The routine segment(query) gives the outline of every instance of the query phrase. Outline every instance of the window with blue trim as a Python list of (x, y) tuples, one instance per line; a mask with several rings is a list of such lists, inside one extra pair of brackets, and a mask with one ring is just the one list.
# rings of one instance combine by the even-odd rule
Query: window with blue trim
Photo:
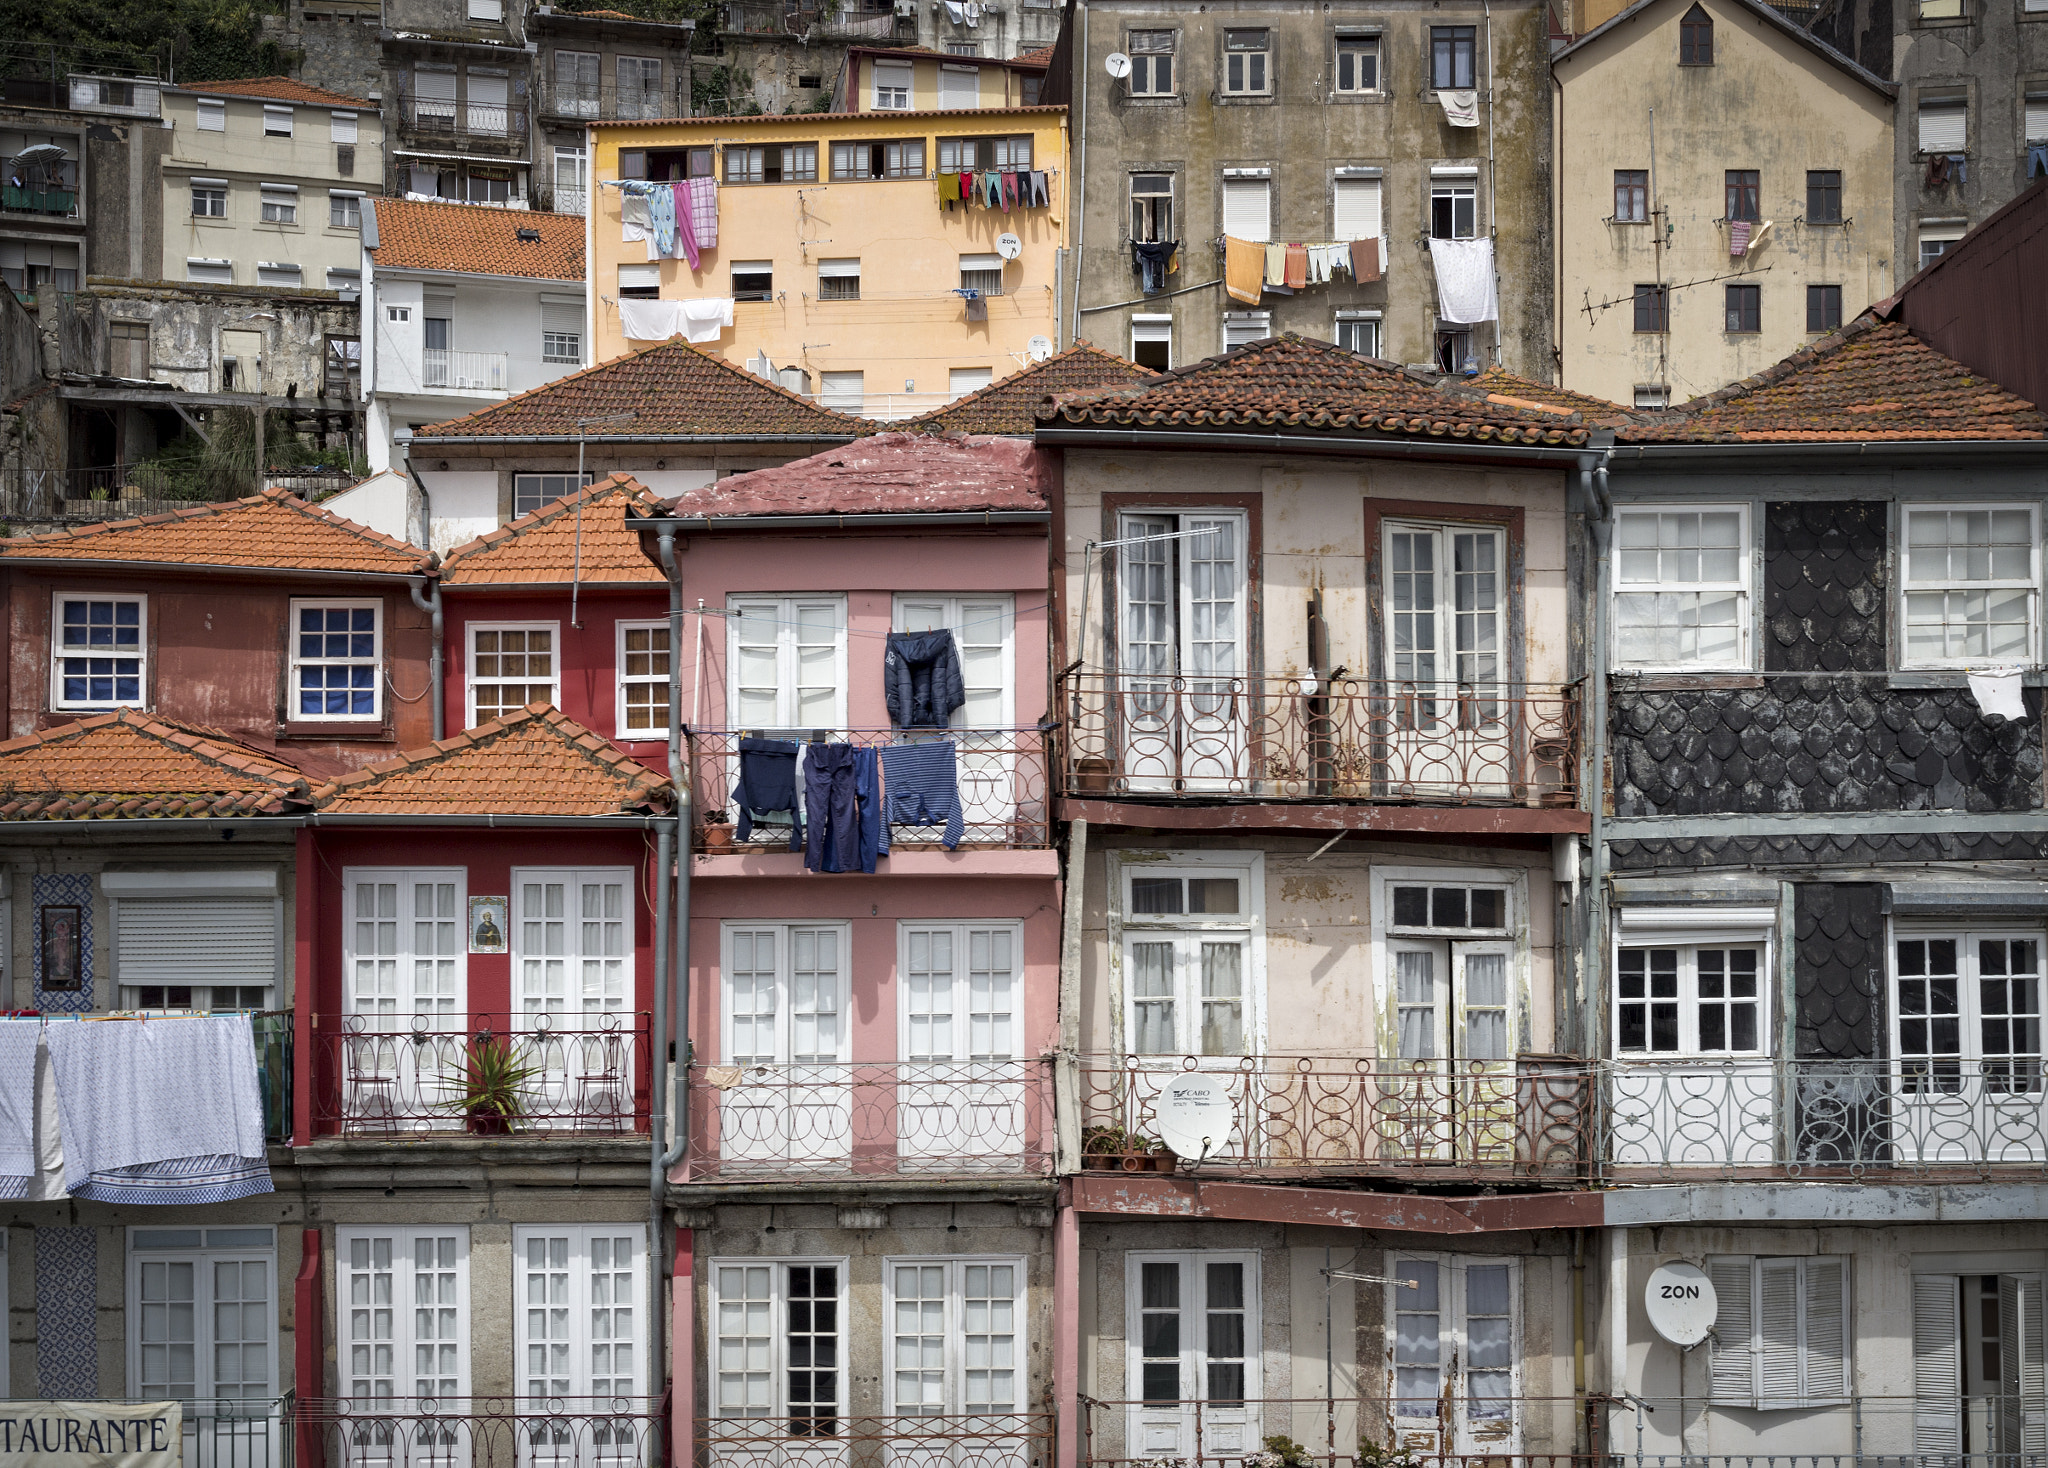
[(129, 596), (80, 597), (60, 596), (56, 599), (52, 704), (59, 709), (141, 707), (145, 706), (146, 598)]
[(293, 603), (292, 681), (291, 718), (298, 720), (372, 719), (381, 716), (381, 667), (380, 604), (372, 600), (328, 603), (297, 602)]

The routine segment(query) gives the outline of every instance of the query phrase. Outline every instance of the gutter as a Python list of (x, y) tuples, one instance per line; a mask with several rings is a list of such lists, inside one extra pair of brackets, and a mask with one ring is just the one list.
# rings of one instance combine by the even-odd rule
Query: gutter
[[(673, 853), (673, 876), (666, 866), (659, 872), (657, 989), (652, 1078), (657, 1087), (650, 1128), (650, 1177), (651, 1243), (660, 1260), (650, 1271), (652, 1361), (667, 1360), (665, 1336), (670, 1320), (675, 1250), (664, 1243), (668, 1174), (687, 1155), (689, 1139), (688, 1068), (690, 1061), (690, 909), (692, 790), (684, 780), (681, 708), (681, 650), (684, 618), (680, 566), (675, 545), (677, 527), (672, 521), (655, 525), (658, 556), (669, 589), (668, 768), (677, 804), (663, 829), (662, 850)], [(665, 1144), (662, 1124), (666, 1117), (673, 1064), (685, 1082), (674, 1088), (674, 1143)], [(693, 1441), (677, 1455), (685, 1463), (695, 1461)], [(666, 1022), (671, 1014), (675, 1039), (671, 1043)]]
[[(848, 432), (824, 434), (674, 434), (590, 435), (587, 443), (630, 445), (654, 444), (717, 445), (732, 443), (808, 443), (837, 444), (853, 442), (866, 435), (850, 423)], [(534, 434), (530, 435), (415, 435), (415, 445), (469, 444), (561, 446), (565, 449), (577, 440), (563, 435)]]
[(754, 530), (805, 528), (857, 529), (865, 527), (945, 526), (966, 529), (984, 526), (1049, 526), (1050, 511), (906, 512), (787, 515), (680, 516), (662, 520), (626, 518), (626, 528), (656, 528), (666, 524), (694, 534)]
[(207, 563), (132, 561), (47, 557), (9, 556), (5, 558), (6, 565), (46, 568), (59, 567), (93, 575), (105, 569), (165, 572), (203, 572), (225, 577), (287, 577), (294, 580), (395, 582), (412, 580), (419, 576), (418, 571), (395, 571), (385, 572), (300, 569), (285, 567), (256, 567)]
[[(1609, 597), (1612, 572), (1613, 501), (1608, 486), (1610, 452), (1581, 466), (1579, 482), (1589, 501), (1589, 527), (1595, 546), (1593, 641), (1588, 651), (1587, 675), (1591, 686), (1591, 727), (1582, 786), (1590, 799), (1590, 880), (1587, 886), (1586, 938), (1582, 952), (1586, 973), (1593, 974), (1595, 956), (1607, 954), (1605, 919), (1608, 872), (1606, 767), (1608, 756), (1608, 647), (1611, 635)], [(1583, 998), (1578, 1019), (1582, 1053), (1589, 1056), (1600, 1054), (1593, 1015), (1604, 1014), (1604, 1006), (1594, 1004), (1590, 992)]]
[(0, 821), (0, 831), (113, 831), (127, 833), (146, 831), (174, 831), (188, 837), (219, 831), (225, 840), (229, 832), (274, 829), (281, 831), (295, 830), (306, 824), (310, 813), (247, 817), (129, 817), (93, 818), (85, 817)]
[(1782, 443), (1762, 441), (1736, 444), (1617, 444), (1611, 451), (1612, 458), (1648, 467), (1661, 462), (1691, 465), (1723, 461), (1753, 468), (1758, 457), (1771, 456), (1803, 462), (1840, 460), (1843, 467), (1879, 468), (1906, 467), (1897, 460), (1925, 461), (1944, 468), (1957, 457), (1994, 460), (2048, 461), (2048, 440), (1886, 440)]
[(376, 828), (449, 827), (499, 829), (579, 829), (660, 830), (662, 823), (673, 818), (663, 815), (511, 815), (486, 812), (460, 813), (399, 813), (385, 814), (312, 811), (300, 818), (303, 824), (318, 827), (323, 826)]
[(1589, 449), (1604, 449), (1603, 430), (1595, 430), (1595, 440), (1588, 444), (1548, 446), (1475, 443), (1467, 440), (1352, 437), (1312, 437), (1288, 433), (1164, 431), (1141, 429), (1082, 429), (1040, 425), (1034, 437), (1037, 443), (1081, 447), (1144, 449), (1170, 448), (1262, 450), (1297, 454), (1450, 459), (1467, 458), (1482, 461), (1516, 460), (1577, 466)]

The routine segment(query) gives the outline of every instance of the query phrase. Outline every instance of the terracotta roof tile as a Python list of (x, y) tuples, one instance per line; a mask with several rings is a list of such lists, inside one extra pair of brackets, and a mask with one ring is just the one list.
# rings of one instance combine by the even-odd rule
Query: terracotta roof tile
[(1704, 443), (1967, 439), (2040, 439), (2048, 436), (2048, 422), (2041, 410), (1923, 343), (1902, 323), (1881, 322), (1869, 313), (1750, 378), (1661, 414), (1642, 414), (1616, 434), (1620, 443), (1687, 442)]
[(125, 708), (0, 743), (0, 821), (223, 817), (276, 814), (307, 803), (307, 784), (300, 771), (288, 763), (241, 744), (222, 732)]
[[(633, 583), (665, 584), (663, 573), (643, 554), (638, 533), (625, 530), (626, 513), (660, 514), (663, 503), (628, 474), (615, 473), (448, 552), (442, 561), (441, 582), (446, 586), (568, 584), (575, 575), (586, 585)], [(580, 507), (580, 562), (578, 543)]]
[(377, 102), (340, 93), (312, 85), (290, 77), (272, 76), (239, 80), (198, 82), (181, 84), (173, 90), (195, 93), (294, 103), (302, 105), (373, 111), (380, 110)]
[(638, 415), (631, 423), (596, 431), (616, 437), (696, 437), (723, 439), (752, 436), (851, 439), (874, 429), (872, 423), (828, 409), (688, 344), (671, 342), (584, 369), (470, 415), (417, 430), (416, 437), (442, 439), (557, 437), (574, 439), (576, 420), (631, 410)]
[(1053, 44), (1019, 53), (1014, 59), (1017, 64), (1030, 65), (1049, 65), (1056, 48)]
[(1611, 401), (1517, 375), (1493, 365), (1475, 377), (1442, 384), (1450, 391), (1508, 407), (1550, 409), (1565, 414), (1578, 413), (1589, 423), (1619, 422), (1629, 411)]
[(1401, 436), (1550, 445), (1575, 445), (1586, 441), (1586, 427), (1549, 411), (1466, 400), (1399, 365), (1359, 356), (1339, 346), (1290, 334), (1239, 346), (1217, 356), (1124, 388), (1072, 395), (1038, 411), (1039, 421), (1079, 424), (1197, 427), (1247, 425), (1359, 431)]
[(619, 751), (614, 745), (548, 705), (539, 703), (396, 758), (340, 777), (312, 792), (313, 804), (322, 814), (379, 815), (413, 814), (599, 816), (664, 811), (672, 806), (669, 782)]
[(1074, 391), (1126, 385), (1154, 377), (1154, 372), (1081, 340), (1065, 351), (1010, 375), (931, 412), (895, 425), (908, 432), (1030, 435), (1035, 430), (1037, 408), (1051, 396)]
[(0, 541), (0, 557), (306, 570), (418, 574), (427, 558), (418, 548), (314, 506), (279, 488), (242, 500), (204, 504), (143, 518), (86, 524), (47, 534)]
[[(379, 268), (422, 269), (489, 275), (584, 282), (584, 221), (581, 216), (463, 204), (380, 198), (364, 200), (366, 210), (374, 209), (378, 246), (370, 252)], [(520, 230), (537, 231), (539, 241), (520, 241)]]
[(1044, 511), (1048, 504), (1038, 480), (1036, 450), (1029, 440), (1003, 436), (942, 438), (891, 431), (780, 466), (729, 476), (706, 488), (689, 491), (667, 502), (674, 514), (690, 516), (801, 515), (939, 512)]

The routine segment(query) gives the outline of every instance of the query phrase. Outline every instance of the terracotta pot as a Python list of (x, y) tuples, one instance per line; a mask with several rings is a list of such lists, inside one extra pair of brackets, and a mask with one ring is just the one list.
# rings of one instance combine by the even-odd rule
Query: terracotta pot
[(1085, 1170), (1115, 1170), (1120, 1164), (1115, 1156), (1097, 1153), (1084, 1154), (1083, 1162)]
[(1155, 1170), (1162, 1173), (1172, 1173), (1176, 1168), (1178, 1159), (1177, 1154), (1170, 1149), (1161, 1147), (1152, 1154), (1150, 1159)]
[(733, 842), (734, 827), (729, 824), (706, 824), (703, 828), (704, 845), (708, 849), (720, 849), (729, 848)]
[(1112, 767), (1111, 761), (1104, 757), (1082, 757), (1075, 762), (1077, 792), (1084, 795), (1107, 795), (1110, 790)]
[(477, 1110), (467, 1114), (467, 1129), (472, 1135), (487, 1136), (508, 1136), (511, 1130), (508, 1118), (495, 1111)]
[(1151, 1171), (1151, 1159), (1149, 1154), (1127, 1152), (1119, 1155), (1118, 1160), (1121, 1170), (1127, 1172)]

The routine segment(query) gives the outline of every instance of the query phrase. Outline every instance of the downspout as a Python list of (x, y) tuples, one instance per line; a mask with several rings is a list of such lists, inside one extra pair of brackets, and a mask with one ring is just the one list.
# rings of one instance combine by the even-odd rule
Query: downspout
[(1086, 200), (1085, 187), (1075, 182), (1086, 178), (1087, 66), (1089, 54), (1089, 12), (1084, 0), (1080, 7), (1082, 26), (1079, 53), (1074, 62), (1074, 79), (1079, 91), (1079, 110), (1076, 128), (1076, 165), (1068, 181), (1068, 211), (1074, 226), (1072, 285), (1073, 301), (1068, 339), (1069, 346), (1078, 339), (1081, 293)]
[(1573, 1347), (1573, 1374), (1575, 1455), (1584, 1458), (1590, 1455), (1590, 1423), (1587, 1407), (1585, 1258), (1588, 1230), (1582, 1228), (1574, 1231), (1574, 1249), (1571, 1267), (1571, 1316)]
[[(442, 600), (437, 579), (422, 575), (407, 577), (413, 603), (431, 616), (430, 684), (432, 737), (437, 742), (445, 738), (444, 649), (444, 621)], [(431, 579), (431, 597), (425, 593)]]
[[(1488, 152), (1488, 211), (1489, 227), (1493, 240), (1493, 268), (1496, 305), (1499, 301), (1501, 277), (1499, 261), (1500, 241), (1497, 220), (1497, 183), (1493, 97), (1495, 82), (1490, 0), (1482, 0), (1487, 53), (1486, 90)], [(1497, 308), (1495, 323), (1494, 365), (1503, 366), (1501, 346), (1504, 330)]]
[[(1611, 606), (1613, 503), (1607, 486), (1611, 448), (1593, 466), (1581, 469), (1581, 484), (1589, 501), (1589, 524), (1596, 550), (1592, 647), (1588, 651), (1587, 672), (1592, 694), (1585, 789), (1590, 805), (1590, 879), (1587, 892), (1586, 938), (1581, 955), (1588, 975), (1605, 970), (1599, 959), (1607, 953), (1606, 888), (1609, 855), (1607, 847), (1608, 679)], [(1604, 1053), (1604, 1007), (1588, 985), (1580, 1020), (1585, 1055), (1590, 1063)]]
[[(688, 1068), (690, 1061), (690, 897), (692, 818), (692, 790), (684, 778), (681, 709), (682, 590), (675, 541), (678, 527), (671, 520), (656, 527), (659, 558), (669, 590), (668, 774), (675, 793), (675, 811), (665, 849), (662, 872), (659, 910), (667, 914), (672, 928), (663, 941), (666, 985), (656, 1000), (673, 1020), (673, 1055), (668, 1031), (657, 1018), (655, 1037), (661, 1113), (666, 1114), (671, 1074), (681, 1074), (682, 1085), (674, 1086), (673, 1144), (665, 1145), (659, 1121), (652, 1126), (654, 1161), (651, 1178), (654, 1245), (661, 1255), (653, 1323), (658, 1343), (664, 1322), (672, 1320), (677, 1357), (670, 1366), (674, 1420), (671, 1425), (672, 1463), (687, 1465), (695, 1463), (694, 1349), (694, 1236), (690, 1248), (661, 1249), (668, 1174), (687, 1154), (689, 1137)], [(686, 1254), (693, 1262), (683, 1281), (684, 1298), (676, 1298), (675, 1257)], [(656, 1362), (665, 1359), (657, 1347)]]

